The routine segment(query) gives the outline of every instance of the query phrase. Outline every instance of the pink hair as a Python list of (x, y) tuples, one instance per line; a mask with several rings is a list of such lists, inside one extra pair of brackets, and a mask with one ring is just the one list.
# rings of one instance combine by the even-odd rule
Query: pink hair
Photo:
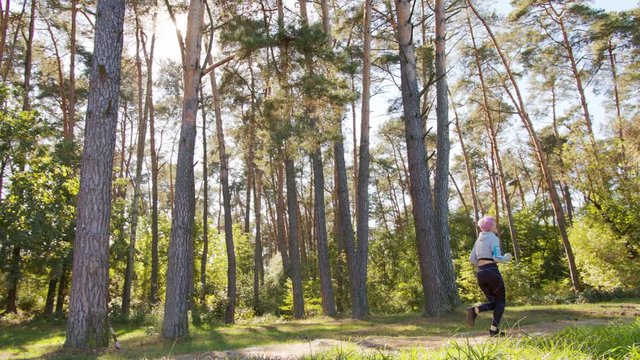
[(489, 231), (494, 227), (495, 223), (495, 221), (493, 217), (489, 216), (485, 216), (478, 221), (478, 226), (481, 230), (482, 231)]

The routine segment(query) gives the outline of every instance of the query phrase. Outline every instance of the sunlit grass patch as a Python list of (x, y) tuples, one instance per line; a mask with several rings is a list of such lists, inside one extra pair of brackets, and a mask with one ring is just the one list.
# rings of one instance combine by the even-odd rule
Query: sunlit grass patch
[(432, 359), (464, 359), (477, 360), (500, 359), (634, 359), (640, 359), (640, 319), (636, 319), (636, 322), (623, 324), (615, 323), (605, 326), (570, 327), (550, 336), (525, 337), (516, 339), (506, 338), (497, 339), (480, 344), (471, 344), (467, 342), (453, 342), (433, 354)]

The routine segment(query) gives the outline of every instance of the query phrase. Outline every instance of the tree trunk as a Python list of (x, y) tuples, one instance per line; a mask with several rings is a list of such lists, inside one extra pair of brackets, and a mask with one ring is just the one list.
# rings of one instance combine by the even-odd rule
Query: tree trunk
[(324, 199), (324, 171), (320, 148), (317, 148), (312, 155), (314, 179), (315, 184), (314, 188), (315, 224), (315, 229), (317, 237), (317, 246), (318, 268), (320, 280), (323, 314), (327, 316), (336, 316), (336, 309), (329, 262), (329, 258), (328, 237), (326, 227), (326, 219)]
[(478, 227), (474, 224), (477, 224), (479, 220), (479, 210), (480, 212), (476, 191), (475, 178), (472, 172), (472, 166), (466, 148), (459, 121), (459, 118), (455, 107), (451, 106), (454, 113), (454, 118), (455, 130), (458, 136), (464, 161), (466, 174), (472, 201), (474, 220), (473, 227), (477, 236), (478, 232)]
[(263, 257), (262, 236), (261, 232), (262, 220), (261, 208), (262, 204), (262, 175), (260, 170), (255, 169), (254, 186), (254, 204), (255, 226), (256, 230), (255, 233), (254, 266), (253, 293), (254, 299), (254, 310), (257, 315), (261, 315), (262, 311), (260, 303), (260, 285), (264, 283), (264, 268)]
[(5, 309), (5, 313), (17, 313), (17, 289), (20, 278), (21, 248), (17, 245), (13, 246), (10, 268), (7, 277), (7, 286), (8, 284)]
[(68, 284), (69, 268), (68, 270), (69, 265), (67, 263), (70, 258), (69, 259), (65, 259), (65, 263), (63, 264), (62, 271), (59, 282), (58, 291), (57, 290), (56, 300), (55, 313), (61, 315), (63, 312), (64, 304), (66, 296), (66, 292)]
[[(352, 126), (353, 156), (353, 168), (353, 188), (357, 190), (359, 165), (358, 164), (358, 146), (356, 126), (357, 122), (356, 113), (356, 105), (355, 100), (351, 102), (352, 118)], [(357, 90), (355, 86), (355, 75), (351, 75), (351, 88), (352, 92), (357, 93)], [(356, 207), (357, 196), (353, 196), (354, 202), (353, 206)]]
[[(260, 301), (260, 285), (264, 283), (264, 267), (262, 237), (262, 171), (254, 165), (254, 160), (256, 113), (255, 80), (252, 58), (249, 57), (248, 65), (250, 73), (251, 109), (250, 124), (249, 154), (247, 164), (253, 177), (247, 184), (253, 184), (254, 204), (255, 230), (254, 265), (254, 282), (253, 287), (254, 295), (254, 310), (257, 315), (261, 315), (262, 311)], [(249, 232), (249, 219), (248, 215), (245, 222), (245, 231)]]
[(287, 276), (290, 276), (290, 268), (289, 251), (287, 248), (287, 237), (285, 213), (286, 210), (284, 198), (284, 172), (282, 164), (277, 164), (276, 174), (277, 178), (276, 211), (276, 219), (278, 232), (277, 233), (279, 251), (280, 251), (282, 259), (284, 272)]
[[(326, 219), (324, 189), (324, 168), (322, 159), (321, 144), (316, 144), (311, 156), (313, 171), (313, 181), (314, 179), (313, 194), (314, 210), (315, 216), (313, 220), (314, 224), (315, 237), (317, 241), (317, 257), (320, 282), (321, 301), (324, 316), (336, 316), (336, 308), (331, 275), (329, 260), (328, 238), (326, 226)], [(329, 38), (330, 35), (328, 7), (325, 0), (323, 7), (323, 29)], [(308, 76), (313, 76), (313, 60), (310, 52), (305, 53), (306, 72)], [(301, 15), (303, 20), (303, 26), (309, 26), (306, 5), (306, 0), (300, 0)], [(312, 116), (310, 119), (310, 125), (313, 131), (319, 131), (317, 124), (317, 119)]]
[(449, 177), (459, 197), (463, 207), (465, 215), (469, 213), (469, 208), (464, 196), (453, 175), (450, 171), (449, 173)]
[[(358, 270), (357, 259), (355, 251), (355, 243), (351, 219), (350, 206), (348, 191), (348, 186), (347, 173), (344, 156), (344, 147), (341, 133), (339, 137), (334, 144), (334, 148), (336, 179), (336, 195), (338, 199), (337, 216), (339, 221), (338, 226), (340, 232), (339, 237), (344, 245), (347, 261), (347, 269), (349, 280), (349, 285), (351, 300), (352, 317), (356, 319), (361, 319), (367, 315), (366, 309), (362, 308), (362, 302), (360, 298), (362, 291), (358, 288), (361, 283), (358, 280)], [(338, 127), (342, 129), (340, 122)]]
[(396, 173), (400, 184), (401, 194), (400, 198), (402, 202), (403, 208), (403, 214), (406, 218), (408, 215), (408, 209), (405, 197), (409, 188), (407, 170), (406, 165), (403, 158), (400, 150), (391, 138), (389, 138), (389, 143), (393, 150), (393, 154), (394, 162), (396, 166)]
[(335, 165), (334, 168), (333, 174), (334, 178), (334, 188), (332, 192), (335, 196), (332, 196), (333, 214), (333, 224), (332, 231), (334, 238), (337, 243), (338, 248), (336, 272), (336, 283), (337, 288), (336, 295), (336, 306), (338, 313), (343, 313), (346, 307), (346, 303), (348, 296), (347, 281), (345, 281), (346, 275), (344, 270), (345, 264), (343, 254), (345, 251), (344, 239), (341, 235), (342, 231), (340, 227), (340, 220), (339, 215), (337, 189), (338, 177)]
[(76, 105), (75, 80), (75, 74), (76, 62), (75, 60), (77, 48), (76, 50), (77, 14), (78, 10), (77, 7), (77, 0), (71, 0), (71, 20), (70, 49), (69, 72), (69, 90), (68, 107), (67, 114), (68, 112), (69, 129), (68, 129), (70, 138), (74, 139)]
[(171, 236), (168, 255), (167, 282), (165, 305), (165, 312), (162, 334), (164, 338), (177, 339), (185, 336), (189, 333), (188, 324), (188, 311), (192, 281), (189, 277), (193, 272), (193, 232), (195, 212), (194, 165), (194, 151), (196, 135), (196, 122), (198, 106), (198, 94), (201, 70), (199, 63), (205, 4), (203, 0), (190, 0), (189, 11), (185, 44), (185, 54), (183, 66), (184, 92), (182, 115), (182, 119), (175, 184), (175, 194)]
[(298, 205), (296, 189), (295, 171), (293, 161), (287, 157), (285, 161), (286, 185), (287, 189), (287, 199), (289, 215), (289, 253), (291, 265), (290, 269), (293, 291), (293, 317), (296, 319), (302, 319), (304, 316), (304, 302), (302, 282), (298, 232), (298, 213), (297, 209)]
[(559, 24), (563, 37), (563, 44), (570, 62), (572, 72), (580, 98), (585, 123), (588, 135), (594, 152), (596, 144), (594, 133), (592, 129), (592, 124), (589, 112), (584, 88), (581, 77), (573, 51), (573, 47), (565, 26), (563, 17), (559, 16), (555, 21)]
[(25, 111), (29, 111), (31, 108), (30, 97), (30, 93), (31, 87), (30, 83), (32, 72), (32, 54), (34, 33), (36, 4), (36, 0), (31, 0), (31, 6), (30, 19), (28, 36), (26, 40), (25, 49), (25, 67), (24, 78), (23, 109)]
[(4, 52), (6, 44), (6, 39), (9, 21), (10, 9), (10, 0), (5, 0), (5, 6), (3, 7), (0, 1), (0, 70), (3, 66), (4, 56)]
[(203, 162), (203, 218), (202, 222), (203, 230), (203, 248), (201, 256), (200, 271), (200, 305), (203, 309), (206, 304), (206, 273), (209, 254), (208, 253), (209, 248), (208, 225), (209, 204), (208, 183), (208, 156), (207, 151), (206, 112), (202, 110), (202, 126)]
[(456, 277), (451, 254), (448, 216), (449, 188), (449, 151), (450, 147), (449, 132), (448, 93), (446, 59), (446, 21), (444, 0), (435, 0), (435, 6), (436, 38), (435, 42), (436, 96), (437, 140), (437, 149), (436, 170), (434, 184), (435, 202), (434, 207), (435, 229), (441, 276), (438, 280), (440, 284), (440, 296), (437, 313), (441, 315), (443, 311), (449, 312), (460, 302), (456, 282)]
[(227, 293), (227, 304), (225, 314), (225, 323), (230, 324), (235, 322), (235, 305), (237, 296), (236, 273), (236, 261), (233, 237), (231, 199), (228, 176), (228, 157), (226, 153), (225, 141), (222, 121), (221, 108), (221, 102), (215, 76), (215, 70), (211, 70), (210, 77), (214, 102), (214, 107), (216, 119), (216, 130), (218, 142), (220, 160), (220, 180), (222, 188), (224, 215), (224, 225), (225, 241), (228, 261), (227, 278), (228, 282)]
[(54, 278), (49, 280), (49, 282), (46, 299), (44, 310), (44, 315), (46, 316), (50, 316), (53, 314), (54, 304), (56, 292), (56, 286), (59, 280)]
[(627, 161), (625, 145), (624, 128), (623, 126), (624, 122), (623, 118), (621, 114), (621, 103), (619, 94), (618, 85), (618, 78), (616, 68), (616, 58), (613, 52), (614, 48), (610, 38), (607, 49), (610, 65), (613, 85), (614, 99), (616, 111), (616, 118), (618, 125), (618, 139), (620, 143), (621, 151), (621, 156), (623, 164), (626, 169), (627, 165)]
[(496, 39), (486, 21), (479, 14), (471, 1), (467, 1), (470, 8), (481, 22), (489, 35), (507, 73), (509, 80), (515, 91), (517, 97), (514, 97), (512, 93), (505, 84), (503, 84), (514, 104), (522, 121), (530, 136), (548, 189), (558, 228), (560, 232), (568, 262), (572, 284), (574, 291), (581, 291), (581, 287), (578, 273), (571, 245), (568, 238), (565, 216), (560, 200), (555, 187), (554, 180), (548, 166), (546, 158), (539, 139), (527, 112), (519, 88), (505, 56), (502, 52)]
[[(305, 206), (304, 195), (300, 196), (296, 193), (296, 202), (298, 206), (296, 206), (298, 222), (297, 220), (298, 228), (298, 241), (301, 263), (301, 274), (308, 265), (308, 252), (311, 250), (308, 242), (313, 238), (312, 229), (312, 216), (310, 206)], [(301, 207), (304, 208), (306, 217), (303, 216)], [(308, 187), (312, 190), (312, 186)], [(299, 201), (300, 197), (303, 201)], [(309, 224), (309, 226), (305, 225)]]
[(139, 20), (136, 15), (136, 60), (138, 95), (138, 131), (135, 178), (133, 179), (134, 191), (131, 208), (131, 213), (130, 240), (125, 275), (125, 280), (123, 288), (122, 307), (122, 312), (126, 319), (129, 317), (130, 310), (132, 283), (134, 274), (135, 248), (137, 235), (138, 215), (140, 206), (142, 167), (144, 160), (144, 155), (146, 135), (146, 126), (148, 111), (148, 105), (143, 109), (142, 61), (140, 56), (141, 34), (142, 30), (140, 27)]
[(156, 25), (157, 13), (154, 13), (153, 20), (153, 26), (154, 32), (152, 36), (150, 49), (148, 55), (146, 52), (146, 44), (142, 47), (145, 51), (145, 58), (147, 70), (147, 78), (145, 103), (149, 111), (148, 115), (149, 125), (151, 173), (151, 258), (150, 291), (150, 300), (151, 304), (155, 304), (160, 301), (159, 294), (158, 280), (159, 274), (159, 265), (158, 244), (159, 240), (158, 207), (158, 183), (159, 163), (155, 140), (155, 109), (153, 101), (153, 68), (156, 33)]
[(253, 144), (255, 136), (254, 131), (253, 120), (249, 127), (250, 128), (249, 132), (248, 151), (246, 162), (246, 172), (247, 176), (245, 204), (244, 230), (245, 234), (249, 234), (250, 230), (251, 202), (251, 191), (253, 186), (254, 176), (253, 162), (254, 154)]
[(410, 20), (411, 8), (411, 2), (407, 0), (395, 0), (397, 14), (398, 38), (401, 70), (401, 82), (408, 160), (415, 231), (417, 244), (425, 311), (429, 316), (440, 316), (449, 310), (447, 293), (439, 291), (446, 285), (442, 283), (443, 276), (438, 253), (438, 245), (435, 240), (434, 218), (426, 150), (423, 140), (424, 129), (422, 123), (420, 108), (420, 95), (417, 86), (416, 58), (412, 41), (412, 28)]
[[(0, 33), (1, 31), (0, 46), (0, 61), (3, 83), (7, 80), (12, 65), (15, 52), (17, 45), (18, 36), (21, 32), (21, 22), (26, 10), (27, 1), (23, 1), (21, 11), (16, 22), (18, 24), (15, 28), (10, 48), (6, 51), (6, 33), (8, 29), (10, 17), (10, 2), (7, 0), (5, 13), (2, 13), (2, 9), (0, 5), (0, 13), (4, 15), (0, 20), (1, 26)], [(3, 54), (8, 51), (8, 56), (5, 60)]]
[(62, 60), (58, 48), (58, 42), (53, 32), (51, 25), (48, 20), (44, 19), (46, 26), (51, 38), (52, 45), (56, 58), (56, 66), (58, 82), (58, 89), (61, 103), (61, 107), (60, 109), (62, 114), (63, 130), (64, 139), (68, 141), (73, 141), (73, 134), (71, 130), (68, 114), (68, 103), (67, 92), (65, 91), (63, 70), (62, 69)]
[(357, 298), (360, 302), (360, 307), (364, 313), (368, 313), (367, 280), (369, 233), (369, 195), (368, 197), (370, 171), (369, 134), (370, 101), (371, 73), (371, 23), (372, 1), (366, 0), (364, 12), (363, 67), (362, 96), (361, 119), (361, 129), (359, 152), (359, 163), (357, 183), (356, 220), (357, 237), (356, 254), (358, 274), (357, 273), (359, 297)]
[(77, 221), (74, 248), (72, 287), (65, 345), (67, 348), (84, 350), (107, 346), (109, 337), (108, 316), (109, 248), (109, 228), (111, 208), (111, 184), (119, 99), (121, 58), (123, 43), (123, 27), (125, 4), (123, 0), (99, 0), (97, 5), (95, 31), (94, 55), (91, 70), (80, 184), (77, 206)]
[(565, 170), (564, 161), (563, 150), (563, 146), (558, 127), (557, 115), (556, 108), (557, 108), (556, 101), (556, 95), (555, 82), (551, 83), (552, 101), (552, 111), (553, 127), (554, 133), (556, 140), (556, 145), (558, 149), (559, 153), (559, 159), (561, 171), (561, 176), (563, 179), (561, 187), (561, 194), (563, 198), (566, 208), (567, 212), (567, 221), (570, 226), (573, 222), (573, 207), (571, 197), (571, 193), (568, 185), (564, 179), (568, 177)]

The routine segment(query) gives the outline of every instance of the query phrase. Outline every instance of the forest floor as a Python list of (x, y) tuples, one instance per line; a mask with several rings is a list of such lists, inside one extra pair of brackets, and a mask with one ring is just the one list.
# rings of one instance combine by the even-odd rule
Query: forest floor
[[(343, 349), (342, 353), (349, 354), (350, 358), (354, 357), (382, 355), (383, 358), (392, 358), (398, 355), (403, 351), (414, 351), (418, 353), (423, 353), (428, 350), (440, 348), (454, 342), (465, 344), (476, 345), (495, 340), (485, 334), (479, 334), (475, 331), (458, 333), (451, 336), (441, 335), (406, 337), (371, 337), (350, 341), (331, 339), (317, 339), (300, 342), (251, 347), (225, 351), (214, 351), (174, 356), (165, 356), (160, 359), (174, 359), (179, 360), (200, 359), (204, 360), (213, 359), (294, 359), (317, 356), (321, 354)], [(583, 327), (605, 325), (612, 321), (605, 319), (578, 319), (574, 320), (564, 320), (514, 327), (508, 330), (508, 338), (532, 336), (546, 336), (557, 332), (568, 327)], [(636, 311), (640, 317), (640, 306)]]
[[(435, 349), (455, 342), (459, 344), (491, 344), (486, 335), (490, 322), (490, 314), (480, 314), (473, 329), (464, 327), (465, 308), (461, 306), (451, 315), (441, 318), (427, 318), (415, 313), (394, 315), (374, 315), (362, 320), (317, 317), (296, 321), (290, 321), (269, 317), (238, 321), (235, 325), (212, 324), (190, 325), (190, 336), (179, 341), (170, 341), (162, 339), (159, 333), (161, 328), (161, 320), (140, 322), (115, 322), (113, 326), (122, 345), (120, 350), (116, 350), (111, 342), (110, 348), (93, 353), (79, 353), (62, 350), (66, 327), (64, 320), (27, 320), (20, 322), (11, 322), (6, 318), (0, 320), (0, 359), (194, 359), (247, 358), (270, 359), (317, 358), (320, 353), (337, 350), (352, 356), (334, 356), (330, 358), (358, 358), (366, 354), (375, 354), (376, 358), (393, 358), (413, 350)], [(507, 306), (502, 328), (510, 333), (509, 339), (524, 338), (529, 335), (547, 335), (567, 327), (594, 328), (612, 323), (628, 323), (640, 319), (640, 299), (634, 298), (609, 302), (544, 306)]]

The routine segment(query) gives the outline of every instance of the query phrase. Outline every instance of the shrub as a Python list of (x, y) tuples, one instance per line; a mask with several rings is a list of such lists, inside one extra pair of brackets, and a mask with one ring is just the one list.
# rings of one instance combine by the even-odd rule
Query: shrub
[(617, 235), (608, 225), (598, 221), (597, 217), (586, 214), (575, 222), (571, 228), (569, 234), (570, 240), (573, 246), (577, 266), (584, 284), (598, 291), (610, 292), (617, 288), (628, 290), (640, 287), (640, 274), (638, 270), (640, 266), (640, 258), (632, 256), (629, 252), (629, 240), (624, 236)]

